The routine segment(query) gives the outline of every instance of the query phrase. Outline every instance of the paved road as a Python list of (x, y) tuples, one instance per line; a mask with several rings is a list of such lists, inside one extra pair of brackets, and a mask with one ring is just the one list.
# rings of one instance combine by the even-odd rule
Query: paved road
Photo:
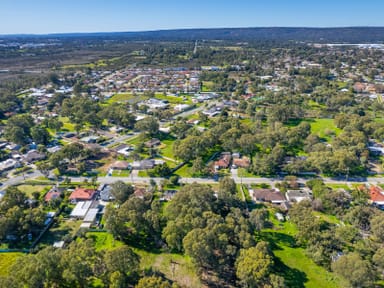
[[(98, 182), (102, 184), (110, 184), (117, 181), (121, 181), (135, 183), (149, 183), (152, 178), (155, 181), (159, 184), (164, 178), (156, 177), (158, 178), (143, 177), (139, 177), (137, 171), (133, 171), (132, 175), (125, 177), (114, 177), (110, 176), (98, 177)], [(371, 177), (367, 178), (362, 177), (358, 178), (349, 178), (347, 182), (345, 178), (322, 178), (325, 183), (334, 184), (363, 183), (371, 183), (373, 184), (384, 183), (384, 177)], [(274, 187), (276, 183), (282, 181), (284, 177), (276, 178), (272, 178), (256, 177), (252, 178), (240, 177), (236, 173), (232, 173), (232, 177), (237, 184), (257, 184), (266, 183)], [(38, 170), (36, 170), (30, 173), (25, 173), (11, 178), (3, 182), (2, 189), (8, 186), (13, 186), (21, 183), (28, 179), (32, 179), (43, 176)], [(211, 178), (180, 178), (181, 183), (198, 183), (213, 184), (218, 182)], [(72, 182), (83, 182), (87, 177), (70, 177)], [(304, 183), (309, 179), (302, 178), (298, 178), (298, 183)]]

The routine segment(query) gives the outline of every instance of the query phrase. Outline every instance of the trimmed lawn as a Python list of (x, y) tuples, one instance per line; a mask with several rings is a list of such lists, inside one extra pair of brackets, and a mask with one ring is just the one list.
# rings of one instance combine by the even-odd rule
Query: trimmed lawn
[(126, 177), (130, 176), (131, 172), (130, 174), (130, 170), (113, 170), (112, 176), (117, 177)]
[(105, 232), (87, 232), (86, 235), (87, 238), (93, 239), (95, 243), (95, 247), (97, 251), (112, 249), (123, 245), (123, 243), (113, 238), (112, 234)]
[(328, 134), (333, 132), (336, 136), (341, 133), (342, 130), (336, 127), (333, 119), (316, 119), (312, 122), (310, 122), (311, 128), (311, 132), (318, 135), (320, 138), (324, 138), (325, 139), (329, 142), (332, 137)]
[(16, 260), (18, 258), (24, 255), (23, 253), (13, 252), (9, 253), (0, 253), (0, 276), (4, 276), (8, 275), (8, 270), (13, 264)]
[(46, 192), (50, 189), (52, 185), (28, 185), (25, 184), (17, 186), (18, 189), (23, 192), (27, 194), (28, 197), (32, 197), (32, 193), (34, 192), (38, 192), (41, 194)]
[(188, 178), (192, 178), (192, 170), (191, 172), (192, 163), (186, 163), (186, 164), (176, 171), (175, 170), (175, 174), (179, 175), (181, 177)]
[(62, 123), (63, 121), (63, 126), (61, 130), (64, 131), (75, 132), (75, 128), (74, 130), (75, 125), (71, 123), (68, 117), (59, 117), (59, 119)]
[(134, 95), (131, 93), (116, 93), (118, 94), (114, 94), (111, 98), (107, 100), (107, 103), (122, 102), (129, 102), (130, 104), (134, 104), (144, 100), (147, 99), (148, 99), (148, 97), (143, 95), (144, 94)]
[(174, 140), (163, 140), (159, 150), (161, 154), (162, 155), (169, 158), (174, 159), (173, 148)]
[(342, 188), (340, 189), (350, 190), (350, 187), (346, 184), (333, 184), (330, 183), (325, 186), (332, 188), (333, 189), (338, 189)]

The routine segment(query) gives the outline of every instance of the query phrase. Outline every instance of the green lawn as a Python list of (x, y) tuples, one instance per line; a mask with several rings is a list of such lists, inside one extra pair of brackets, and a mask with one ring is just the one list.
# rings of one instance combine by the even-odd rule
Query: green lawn
[(160, 93), (156, 93), (155, 96), (155, 98), (162, 100), (166, 100), (170, 102), (168, 103), (175, 104), (192, 104), (192, 102), (189, 97), (185, 96), (185, 97), (189, 98), (187, 100), (183, 100), (184, 97), (172, 96), (165, 96), (165, 95)]
[(333, 189), (338, 189), (342, 188), (340, 189), (350, 190), (350, 188), (347, 184), (343, 184), (329, 183), (328, 182), (327, 187), (329, 187)]
[(192, 165), (191, 163), (188, 163), (186, 164), (175, 172), (175, 174), (179, 175), (181, 177), (189, 178), (193, 177), (192, 174), (192, 173), (191, 169)]
[(23, 255), (23, 253), (13, 252), (9, 253), (0, 253), (0, 276), (5, 276), (8, 274), (8, 270), (11, 265), (16, 261), (16, 259)]
[(107, 103), (122, 102), (129, 102), (130, 104), (134, 104), (144, 100), (147, 99), (148, 99), (148, 97), (143, 95), (144, 94), (134, 95), (131, 93), (118, 93), (114, 95), (109, 99), (108, 99)]
[(63, 126), (61, 130), (65, 131), (74, 132), (75, 132), (75, 128), (74, 130), (75, 125), (71, 123), (68, 117), (59, 117), (59, 119), (62, 123), (63, 121)]
[(51, 185), (32, 185), (22, 184), (24, 185), (19, 185), (17, 188), (21, 191), (26, 193), (28, 197), (32, 197), (33, 192), (38, 192), (42, 194), (44, 191), (44, 193), (48, 191), (51, 187)]
[(328, 141), (330, 141), (332, 137), (330, 136), (333, 132), (336, 136), (341, 133), (342, 130), (336, 127), (333, 119), (316, 119), (312, 122), (310, 122), (311, 128), (311, 132), (318, 135), (318, 136), (327, 140)]
[(283, 276), (288, 283), (288, 287), (328, 288), (347, 287), (342, 279), (313, 262), (306, 254), (304, 248), (299, 247), (295, 247), (295, 241), (294, 236), (297, 231), (296, 226), (290, 222), (280, 222), (276, 220), (273, 214), (274, 210), (270, 210), (270, 220), (276, 228), (263, 230), (262, 237), (269, 242), (276, 257), (277, 257), (278, 273)]
[(114, 170), (112, 174), (112, 176), (119, 177), (126, 177), (130, 176), (130, 170)]
[(109, 103), (118, 102), (126, 102), (134, 98), (134, 95), (131, 93), (117, 93), (119, 94), (114, 94), (108, 101)]
[(173, 146), (174, 140), (163, 140), (162, 142), (162, 146), (160, 148), (160, 152), (163, 156), (174, 159), (173, 148)]
[(123, 243), (117, 240), (115, 240), (111, 234), (106, 232), (87, 232), (86, 235), (87, 238), (93, 239), (95, 243), (95, 247), (97, 251), (112, 249), (123, 245)]

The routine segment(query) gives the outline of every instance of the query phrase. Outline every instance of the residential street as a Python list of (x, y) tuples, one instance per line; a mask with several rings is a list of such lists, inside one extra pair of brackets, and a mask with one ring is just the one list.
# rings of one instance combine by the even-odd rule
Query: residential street
[[(149, 183), (151, 179), (155, 180), (158, 185), (163, 178), (139, 177), (137, 172), (135, 170), (132, 175), (125, 177), (114, 177), (108, 176), (102, 177), (98, 177), (97, 181), (102, 184), (110, 184), (120, 180), (121, 181), (135, 183)], [(237, 173), (232, 173), (232, 177), (237, 184), (257, 184), (266, 183), (274, 187), (277, 182), (282, 181), (283, 178), (265, 178), (261, 177), (249, 178), (241, 177), (237, 176)], [(384, 177), (371, 177), (367, 178), (350, 178), (348, 182), (344, 179), (323, 178), (325, 183), (334, 184), (359, 183), (369, 183), (373, 184), (384, 183)], [(2, 188), (4, 189), (5, 187), (19, 184), (29, 179), (33, 179), (43, 175), (38, 171), (34, 171), (34, 172), (14, 177), (2, 183), (3, 184)], [(181, 183), (198, 183), (213, 184), (218, 182), (211, 178), (180, 178)], [(70, 177), (72, 182), (83, 182), (87, 177)], [(309, 179), (298, 178), (298, 183), (304, 183)]]

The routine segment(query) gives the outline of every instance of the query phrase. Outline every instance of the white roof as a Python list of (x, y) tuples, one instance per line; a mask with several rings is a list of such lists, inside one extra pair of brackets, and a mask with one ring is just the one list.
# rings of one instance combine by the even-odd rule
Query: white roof
[(91, 208), (93, 209), (89, 209), (88, 213), (86, 214), (84, 218), (84, 222), (88, 222), (93, 223), (95, 221), (97, 214), (99, 210), (96, 208)]
[(90, 228), (91, 227), (91, 223), (87, 222), (89, 223), (82, 223), (80, 226), (80, 228)]
[(92, 201), (80, 201), (82, 202), (78, 202), (75, 207), (72, 211), (70, 215), (72, 217), (77, 217), (84, 218), (87, 213), (92, 203)]
[(57, 241), (53, 243), (53, 247), (58, 248), (63, 248), (63, 247), (65, 243), (64, 241)]

